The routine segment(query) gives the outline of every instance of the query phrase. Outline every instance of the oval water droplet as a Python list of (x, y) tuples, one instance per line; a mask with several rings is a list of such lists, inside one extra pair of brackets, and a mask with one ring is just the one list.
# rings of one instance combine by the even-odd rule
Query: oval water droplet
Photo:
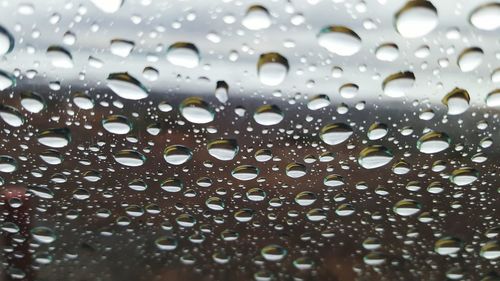
[(457, 253), (462, 247), (462, 242), (459, 238), (453, 237), (445, 237), (438, 239), (435, 243), (434, 248), (435, 252), (436, 252), (441, 255), (449, 255)]
[(332, 123), (334, 124), (329, 124), (323, 127), (320, 131), (320, 137), (322, 141), (329, 145), (336, 145), (342, 143), (348, 139), (353, 133), (353, 132), (352, 128), (348, 125), (343, 123)]
[(53, 129), (44, 130), (38, 134), (38, 142), (43, 145), (54, 148), (61, 148), (67, 146), (71, 141), (71, 134), (69, 129), (67, 128), (55, 128)]
[(5, 155), (0, 155), (0, 172), (7, 173), (11, 173), (17, 170), (17, 161), (13, 158), (11, 156)]
[(258, 5), (253, 5), (248, 8), (244, 17), (242, 21), (242, 25), (246, 27), (247, 29), (252, 30), (260, 30), (268, 28), (271, 24), (271, 19), (270, 15), (268, 11), (265, 7)]
[(259, 124), (265, 126), (271, 126), (279, 124), (284, 118), (284, 115), (282, 111), (278, 106), (274, 105), (263, 105), (259, 107), (258, 107), (255, 112), (253, 116), (254, 120)]
[(479, 176), (479, 175), (478, 171), (472, 168), (467, 167), (463, 167), (461, 168), (455, 169), (452, 173), (450, 177), (450, 181), (455, 184), (459, 186), (463, 186), (471, 184), (477, 180)]
[(25, 119), (21, 113), (16, 108), (6, 105), (0, 104), (0, 116), (3, 121), (9, 125), (13, 127), (19, 127), (23, 125), (25, 121)]
[(373, 145), (368, 147), (367, 147), (362, 150), (359, 155), (358, 162), (363, 168), (368, 169), (373, 169), (378, 168), (384, 166), (390, 162), (394, 157), (391, 151), (385, 147), (380, 145)]
[(35, 92), (29, 92), (31, 91), (27, 92), (22, 92), (21, 95), (21, 104), (23, 108), (30, 112), (34, 113), (38, 113), (43, 110), (46, 106), (46, 104), (44, 98), (39, 94)]
[(420, 152), (424, 153), (429, 154), (437, 153), (447, 149), (450, 145), (451, 141), (450, 137), (445, 133), (441, 132), (434, 131), (430, 131), (419, 138), (417, 142), (417, 148)]
[(488, 93), (485, 101), (487, 106), (490, 107), (500, 107), (500, 89), (496, 89), (489, 93)]
[(210, 155), (220, 160), (225, 161), (231, 161), (237, 154), (239, 150), (238, 144), (237, 144), (236, 140), (232, 139), (224, 139), (220, 140), (214, 140), (208, 143), (207, 148)]
[(458, 115), (463, 113), (469, 108), (470, 96), (467, 90), (459, 88), (455, 88), (450, 92), (442, 99), (442, 103), (447, 106), (448, 110), (447, 114), (450, 115)]
[(411, 216), (416, 214), (421, 211), (421, 207), (420, 203), (414, 200), (409, 199), (405, 199), (400, 201), (399, 201), (394, 205), (393, 210), (395, 213), (401, 216)]
[(413, 72), (405, 71), (407, 72), (400, 72), (390, 75), (383, 81), (382, 86), (385, 95), (395, 98), (404, 97), (413, 87), (415, 83), (415, 77)]
[(131, 131), (132, 127), (132, 125), (130, 121), (129, 121), (127, 117), (119, 115), (111, 115), (102, 120), (102, 125), (105, 130), (111, 133), (116, 134), (127, 134)]
[(490, 2), (479, 6), (472, 11), (469, 19), (471, 24), (476, 28), (481, 30), (490, 31), (497, 30), (500, 26), (500, 3), (494, 2)]
[(267, 245), (261, 249), (261, 254), (263, 258), (269, 261), (278, 261), (283, 259), (287, 254), (287, 250), (284, 248), (278, 245)]
[(173, 145), (166, 147), (163, 153), (163, 156), (166, 162), (173, 165), (181, 165), (185, 163), (191, 159), (193, 155), (192, 151), (188, 148), (184, 146), (180, 145)]
[(474, 70), (480, 65), (481, 65), (483, 59), (484, 53), (482, 49), (478, 47), (472, 47), (466, 49), (462, 51), (458, 57), (457, 61), (457, 65), (458, 65), (462, 72), (469, 72)]
[(213, 108), (206, 102), (202, 99), (198, 97), (190, 97), (183, 100), (179, 106), (180, 111), (182, 116), (187, 120), (192, 123), (199, 124), (205, 124), (213, 121), (215, 117), (215, 112)]
[(15, 42), (14, 38), (9, 31), (2, 26), (0, 26), (0, 57), (9, 53), (13, 50)]
[(32, 228), (30, 232), (35, 241), (45, 244), (49, 244), (55, 241), (56, 237), (54, 232), (51, 228), (41, 226)]
[(16, 78), (11, 74), (2, 70), (0, 70), (0, 91), (6, 90), (7, 89), (16, 85)]
[(241, 165), (232, 170), (231, 175), (235, 178), (239, 180), (246, 181), (254, 179), (258, 176), (259, 172), (258, 168), (254, 166), (248, 165)]
[(330, 52), (342, 56), (351, 56), (358, 52), (361, 48), (361, 38), (352, 30), (344, 26), (330, 26), (322, 28), (317, 36), (318, 40), (318, 44), (322, 47), (326, 49)]
[(115, 93), (119, 96), (125, 99), (134, 100), (138, 100), (143, 99), (147, 97), (149, 93), (145, 86), (135, 78), (126, 72), (119, 73), (112, 73), (108, 75), (107, 82), (107, 86)]
[(57, 68), (62, 68), (66, 69), (73, 68), (73, 61), (72, 56), (70, 52), (64, 48), (60, 46), (50, 46), (47, 50), (47, 55), (52, 65), (53, 66)]

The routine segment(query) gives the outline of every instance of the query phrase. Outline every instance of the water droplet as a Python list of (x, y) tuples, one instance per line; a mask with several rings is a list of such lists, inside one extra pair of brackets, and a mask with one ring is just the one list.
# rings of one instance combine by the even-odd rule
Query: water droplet
[(308, 191), (302, 191), (295, 196), (295, 202), (301, 206), (307, 206), (312, 205), (317, 199), (317, 195), (316, 197), (315, 193)]
[(385, 95), (395, 98), (403, 97), (413, 88), (415, 81), (415, 77), (413, 72), (405, 71), (407, 72), (400, 72), (390, 75), (383, 81), (382, 86)]
[(235, 157), (238, 152), (239, 148), (237, 143), (236, 140), (230, 139), (225, 139), (221, 140), (214, 140), (208, 143), (207, 148), (210, 155), (220, 160), (225, 161), (230, 161)]
[(13, 158), (7, 155), (0, 155), (0, 172), (7, 173), (11, 173), (17, 170), (17, 161)]
[(183, 184), (181, 180), (177, 178), (166, 178), (161, 184), (161, 188), (166, 191), (169, 192), (178, 192), (183, 189)]
[(278, 245), (267, 245), (261, 249), (261, 254), (263, 258), (269, 261), (278, 261), (283, 259), (287, 254), (287, 250), (284, 248)]
[(55, 241), (57, 239), (53, 230), (47, 227), (39, 226), (40, 227), (36, 227), (32, 228), (30, 232), (32, 236), (37, 242), (45, 244), (49, 244)]
[(268, 28), (271, 24), (271, 20), (270, 15), (268, 11), (265, 7), (258, 5), (253, 5), (248, 8), (244, 17), (242, 21), (242, 25), (246, 27), (247, 29), (252, 30), (260, 30)]
[(180, 111), (182, 116), (187, 120), (192, 123), (199, 124), (205, 124), (213, 121), (215, 117), (215, 112), (213, 108), (206, 102), (202, 99), (198, 97), (190, 97), (183, 100), (179, 106)]
[(176, 239), (171, 237), (165, 236), (164, 236), (157, 238), (155, 241), (155, 245), (161, 250), (171, 251), (176, 249), (178, 244)]
[(352, 128), (348, 125), (343, 123), (335, 123), (324, 126), (320, 131), (320, 137), (323, 141), (324, 142), (329, 145), (336, 145), (342, 143), (348, 139), (353, 133), (353, 132)]
[(403, 37), (412, 38), (420, 37), (426, 35), (435, 29), (439, 21), (437, 11), (431, 2), (424, 0), (416, 0), (412, 1), (408, 1), (395, 15), (395, 25), (397, 30)]
[(185, 163), (191, 159), (193, 155), (192, 151), (188, 148), (184, 146), (180, 145), (173, 145), (166, 147), (163, 153), (164, 158), (167, 163), (174, 165), (181, 165)]
[(500, 107), (500, 89), (496, 89), (487, 94), (486, 101), (486, 105), (489, 107)]
[(0, 56), (3, 56), (9, 53), (13, 50), (15, 42), (14, 38), (8, 30), (1, 26), (0, 27)]
[(434, 131), (430, 131), (419, 138), (417, 142), (417, 147), (420, 152), (428, 154), (432, 154), (440, 152), (447, 149), (450, 145), (451, 139), (446, 133)]
[(318, 44), (332, 53), (336, 54), (340, 56), (349, 56), (353, 55), (358, 52), (361, 48), (361, 38), (352, 30), (346, 27), (342, 26), (329, 26), (322, 29), (321, 30), (318, 35)]
[(500, 3), (491, 2), (479, 6), (473, 10), (471, 14), (469, 19), (472, 25), (478, 29), (482, 30), (491, 31), (495, 30), (500, 27)]
[(289, 64), (287, 59), (280, 54), (275, 52), (265, 53), (260, 55), (257, 66), (257, 70), (259, 79), (262, 84), (269, 86), (276, 86), (280, 84), (284, 81), (287, 76), (289, 69)]
[(135, 78), (126, 72), (119, 73), (112, 73), (108, 75), (107, 82), (107, 86), (115, 93), (119, 96), (125, 99), (134, 100), (138, 100), (146, 98), (148, 96), (148, 92), (145, 86)]
[(453, 171), (450, 177), (450, 181), (455, 184), (459, 186), (462, 186), (471, 184), (478, 179), (479, 174), (478, 171), (472, 168), (467, 167), (463, 167), (457, 169)]
[(498, 241), (487, 241), (481, 248), (480, 252), (480, 256), (486, 259), (493, 260), (500, 258), (500, 242)]
[(141, 166), (145, 163), (146, 159), (146, 157), (142, 154), (134, 150), (128, 149), (123, 149), (125, 150), (121, 150), (114, 154), (114, 157), (115, 161), (125, 166), (132, 167), (136, 167)]
[(98, 0), (90, 0), (97, 8), (106, 13), (114, 13), (118, 11), (123, 4), (124, 0), (108, 0), (104, 1)]
[(442, 103), (447, 106), (448, 110), (447, 114), (450, 115), (458, 115), (463, 113), (469, 108), (470, 96), (467, 90), (459, 88), (455, 88), (450, 92), (442, 99)]
[(298, 163), (291, 163), (286, 166), (286, 175), (292, 178), (299, 178), (305, 175), (306, 175), (307, 171), (306, 167), (304, 164)]
[(60, 46), (50, 46), (47, 50), (47, 55), (52, 65), (53, 66), (57, 68), (63, 68), (67, 69), (69, 68), (73, 68), (73, 63), (72, 56), (70, 52), (64, 48)]
[(376, 122), (374, 122), (368, 129), (367, 135), (370, 140), (377, 140), (382, 138), (386, 136), (388, 132), (388, 130), (387, 125), (382, 123)]
[(226, 103), (228, 100), (228, 91), (229, 87), (227, 83), (224, 81), (217, 81), (216, 85), (215, 96), (219, 102), (224, 103)]
[(393, 43), (384, 43), (386, 44), (379, 45), (375, 51), (375, 55), (378, 60), (384, 61), (391, 62), (395, 60), (399, 57), (399, 49), (397, 45)]
[(462, 72), (469, 72), (474, 70), (481, 64), (483, 59), (484, 53), (482, 49), (477, 47), (473, 47), (463, 50), (462, 53), (458, 56), (457, 63), (457, 64), (460, 68)]
[(232, 173), (231, 173), (233, 177), (239, 180), (246, 181), (254, 179), (258, 176), (259, 172), (258, 168), (254, 166), (248, 165), (242, 165), (233, 169)]
[(6, 90), (7, 89), (16, 85), (16, 79), (13, 75), (2, 70), (0, 70), (0, 91)]
[(259, 107), (258, 107), (255, 112), (253, 116), (254, 120), (259, 124), (265, 126), (272, 126), (278, 124), (284, 119), (284, 115), (280, 108), (275, 105), (263, 105)]
[(111, 133), (116, 134), (126, 134), (130, 132), (132, 128), (132, 125), (130, 121), (125, 116), (117, 115), (111, 115), (102, 120), (102, 125), (105, 130)]
[(385, 147), (380, 145), (374, 145), (367, 147), (362, 150), (359, 155), (358, 162), (363, 168), (368, 169), (373, 169), (381, 167), (389, 163), (394, 157), (391, 151)]
[(209, 197), (205, 202), (205, 204), (208, 208), (212, 210), (219, 211), (224, 210), (224, 208), (225, 204), (224, 204), (223, 200), (218, 197)]
[(53, 129), (44, 130), (38, 134), (38, 142), (43, 145), (54, 148), (61, 148), (67, 146), (71, 141), (71, 137), (70, 130), (67, 128), (55, 128)]
[(22, 114), (16, 108), (6, 105), (0, 104), (0, 116), (3, 121), (9, 125), (15, 127), (19, 127), (23, 125), (25, 121), (25, 120)]
[(84, 93), (80, 92), (77, 92), (73, 97), (73, 102), (80, 108), (84, 110), (89, 110), (93, 108), (94, 106), (94, 102), (92, 98), (88, 95)]
[(436, 252), (441, 255), (449, 255), (457, 253), (462, 247), (462, 241), (459, 239), (455, 237), (443, 237), (436, 241), (435, 244), (434, 248), (435, 252)]
[(44, 109), (46, 105), (45, 101), (41, 95), (35, 92), (22, 92), (21, 95), (21, 104), (23, 108), (30, 112), (34, 113), (38, 113)]
[(330, 105), (331, 104), (330, 100), (328, 96), (324, 94), (318, 94), (320, 95), (316, 95), (310, 98), (307, 104), (308, 109), (313, 110), (318, 110), (322, 108), (324, 108)]
[(421, 207), (420, 203), (414, 200), (409, 199), (405, 199), (400, 201), (399, 201), (394, 205), (393, 210), (395, 213), (401, 216), (410, 216), (414, 215), (419, 212), (420, 212), (421, 208)]
[(114, 55), (119, 56), (123, 58), (128, 57), (129, 55), (132, 51), (136, 44), (132, 41), (121, 39), (112, 39), (110, 43), (110, 52)]
[(194, 44), (186, 42), (176, 42), (168, 48), (166, 57), (169, 62), (174, 65), (187, 68), (194, 68), (198, 66), (200, 61), (200, 56), (199, 52), (197, 48)]

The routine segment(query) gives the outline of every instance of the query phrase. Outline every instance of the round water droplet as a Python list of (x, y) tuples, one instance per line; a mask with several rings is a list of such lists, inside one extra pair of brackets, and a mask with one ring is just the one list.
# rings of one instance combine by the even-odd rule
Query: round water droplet
[(166, 57), (169, 62), (174, 65), (187, 68), (194, 68), (198, 66), (200, 61), (200, 56), (199, 52), (197, 48), (194, 44), (186, 42), (176, 42), (168, 48)]
[(382, 84), (382, 88), (384, 92), (384, 94), (390, 97), (397, 98), (405, 96), (413, 87), (415, 82), (415, 77), (413, 72), (405, 71), (407, 72), (400, 72), (390, 75), (384, 80)]
[(455, 88), (450, 92), (442, 99), (442, 103), (447, 106), (448, 110), (447, 114), (450, 115), (458, 115), (463, 113), (469, 108), (470, 96), (468, 92), (464, 89), (459, 88)]
[(191, 159), (193, 155), (192, 151), (188, 148), (184, 146), (180, 145), (173, 145), (166, 147), (163, 153), (163, 156), (166, 162), (173, 165), (181, 165), (185, 163)]
[(246, 27), (247, 29), (252, 30), (260, 30), (268, 28), (271, 24), (271, 19), (270, 15), (268, 11), (265, 7), (258, 5), (253, 5), (248, 8), (244, 17), (242, 21), (242, 25)]
[(421, 208), (421, 207), (420, 203), (414, 200), (409, 199), (405, 199), (400, 201), (399, 201), (394, 205), (393, 210), (395, 213), (401, 216), (410, 216), (414, 215), (419, 212), (420, 212)]
[(339, 92), (342, 97), (346, 99), (350, 99), (356, 97), (358, 93), (359, 89), (359, 86), (355, 84), (351, 83), (350, 83), (342, 85), (339, 89)]
[(399, 55), (399, 49), (397, 45), (393, 43), (384, 43), (386, 44), (379, 45), (375, 51), (375, 55), (378, 60), (384, 61), (391, 62), (397, 59)]
[(313, 204), (317, 199), (317, 197), (315, 193), (308, 191), (304, 191), (299, 193), (295, 196), (295, 202), (301, 206), (308, 206)]
[(352, 30), (346, 27), (342, 26), (329, 26), (322, 29), (317, 36), (318, 38), (318, 44), (332, 53), (342, 56), (349, 56), (353, 55), (358, 52), (361, 48), (361, 38)]
[(284, 119), (284, 115), (280, 108), (275, 105), (263, 105), (259, 107), (258, 107), (255, 112), (253, 116), (254, 120), (259, 124), (265, 126), (272, 126), (278, 124)]
[(247, 222), (253, 219), (255, 213), (252, 209), (244, 208), (245, 209), (241, 209), (234, 213), (234, 218), (239, 222)]
[(225, 161), (229, 161), (233, 159), (237, 154), (239, 150), (238, 144), (237, 144), (236, 140), (232, 139), (224, 139), (222, 140), (214, 140), (208, 143), (207, 148), (210, 155), (220, 160)]
[(498, 29), (500, 26), (500, 3), (490, 2), (479, 6), (472, 11), (469, 19), (471, 24), (476, 28), (481, 30), (492, 31)]
[(130, 121), (125, 116), (117, 115), (111, 115), (102, 120), (102, 125), (105, 130), (111, 133), (116, 134), (120, 134), (120, 135), (129, 133), (132, 129), (132, 125)]
[(288, 61), (285, 57), (280, 54), (275, 52), (265, 53), (260, 55), (257, 66), (257, 71), (260, 82), (265, 85), (270, 86), (276, 86), (280, 84), (284, 81), (287, 76), (289, 69), (289, 65)]
[(254, 179), (258, 176), (259, 172), (258, 168), (254, 166), (248, 165), (241, 165), (232, 170), (232, 173), (231, 173), (233, 177), (239, 180), (246, 181)]
[(306, 167), (304, 164), (298, 163), (291, 163), (286, 166), (286, 175), (292, 178), (299, 178), (305, 175), (306, 175), (307, 171)]
[(60, 46), (50, 46), (47, 50), (47, 55), (52, 65), (53, 66), (57, 68), (64, 68), (66, 69), (73, 68), (73, 63), (72, 56), (70, 52), (64, 48)]
[(25, 120), (22, 114), (16, 108), (6, 105), (0, 104), (0, 117), (4, 122), (13, 127), (19, 127), (23, 125), (25, 121)]
[(112, 73), (108, 75), (107, 82), (107, 86), (115, 93), (119, 96), (125, 99), (134, 100), (138, 100), (146, 98), (148, 95), (148, 91), (144, 85), (135, 78), (126, 72), (119, 73)]
[(215, 117), (215, 112), (213, 108), (206, 102), (202, 99), (198, 97), (190, 97), (183, 100), (179, 106), (180, 111), (182, 116), (187, 120), (192, 123), (199, 124), (205, 124), (213, 121)]
[(130, 54), (135, 46), (135, 43), (132, 41), (121, 39), (112, 39), (110, 43), (110, 52), (115, 55), (118, 56), (125, 58), (126, 57)]
[(146, 157), (142, 154), (134, 150), (128, 149), (123, 149), (125, 150), (121, 150), (114, 154), (114, 157), (115, 161), (125, 166), (132, 167), (136, 167), (141, 166), (145, 163), (146, 159)]
[(2, 56), (9, 53), (13, 50), (15, 42), (14, 38), (9, 31), (4, 28), (5, 27), (0, 26), (0, 56)]
[(343, 123), (335, 123), (324, 126), (320, 131), (320, 137), (322, 141), (329, 145), (336, 145), (342, 143), (348, 139), (353, 133), (353, 132), (352, 128), (348, 125)]
[(261, 254), (263, 258), (269, 261), (278, 261), (283, 259), (287, 254), (287, 250), (284, 248), (278, 245), (268, 245), (261, 249)]
[(57, 239), (53, 230), (47, 227), (39, 226), (40, 227), (36, 227), (32, 228), (30, 232), (32, 236), (37, 242), (45, 244), (49, 244), (55, 241)]
[(471, 47), (473, 48), (468, 48), (462, 51), (462, 53), (458, 56), (457, 63), (457, 64), (460, 68), (462, 72), (469, 72), (474, 70), (481, 64), (483, 59), (484, 53), (482, 49), (477, 47)]
[(417, 142), (417, 147), (419, 151), (423, 153), (430, 154), (437, 153), (447, 149), (450, 145), (451, 139), (446, 133), (434, 131), (430, 131), (419, 138)]
[(38, 136), (38, 142), (43, 145), (54, 148), (61, 148), (67, 146), (71, 141), (71, 137), (70, 130), (67, 128), (54, 128), (56, 129), (51, 129), (45, 130), (39, 133)]
[(462, 241), (459, 239), (455, 237), (443, 237), (436, 241), (435, 244), (434, 248), (435, 252), (436, 252), (441, 255), (449, 255), (457, 253), (462, 247)]
[(395, 15), (395, 25), (397, 30), (403, 37), (412, 38), (420, 37), (426, 35), (435, 29), (439, 22), (437, 11), (431, 2), (424, 0), (416, 0), (412, 1), (408, 1)]
[(359, 155), (358, 162), (363, 168), (367, 169), (371, 169), (378, 168), (384, 166), (390, 162), (394, 157), (391, 151), (385, 147), (380, 145), (373, 145), (368, 147), (367, 147), (362, 150)]
[(388, 132), (388, 128), (386, 124), (381, 123), (377, 122), (374, 122), (368, 129), (367, 135), (370, 140), (377, 140), (382, 138), (386, 136)]

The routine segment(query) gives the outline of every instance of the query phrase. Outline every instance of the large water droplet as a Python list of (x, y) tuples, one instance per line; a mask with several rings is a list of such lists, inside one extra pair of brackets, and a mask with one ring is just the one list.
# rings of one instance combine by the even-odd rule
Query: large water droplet
[(288, 73), (289, 69), (289, 65), (288, 61), (285, 57), (280, 54), (275, 52), (265, 53), (260, 55), (257, 66), (257, 70), (259, 79), (262, 84), (270, 86), (276, 86), (282, 83), (285, 79)]
[(457, 63), (460, 68), (462, 72), (469, 72), (475, 70), (482, 62), (482, 58), (483, 60), (484, 53), (482, 49), (477, 47), (471, 47), (473, 48), (468, 48), (462, 51), (462, 53), (458, 56)]
[(12, 51), (14, 47), (15, 42), (14, 38), (9, 31), (7, 31), (4, 27), (0, 26), (0, 56), (2, 56)]
[(405, 96), (413, 87), (415, 82), (415, 77), (413, 72), (405, 71), (407, 72), (400, 72), (390, 75), (383, 81), (382, 86), (385, 95), (396, 98)]
[(318, 44), (333, 53), (342, 56), (349, 56), (353, 55), (358, 52), (361, 48), (361, 38), (352, 30), (346, 27), (342, 26), (329, 26), (322, 29), (321, 30), (318, 35)]
[(116, 134), (126, 134), (130, 132), (132, 128), (132, 125), (130, 121), (125, 116), (117, 115), (111, 115), (102, 120), (102, 124), (105, 130), (111, 133)]
[(395, 14), (395, 25), (397, 30), (403, 37), (412, 38), (420, 37), (426, 35), (435, 29), (438, 24), (438, 15), (436, 9), (431, 2), (423, 0), (415, 0), (413, 1), (409, 1)]
[(236, 140), (230, 139), (224, 139), (222, 140), (214, 140), (208, 143), (207, 148), (210, 155), (220, 160), (225, 161), (229, 161), (233, 159), (236, 155), (238, 152), (239, 148), (237, 143)]
[(144, 85), (135, 78), (126, 72), (119, 73), (112, 73), (108, 75), (107, 82), (107, 86), (115, 93), (119, 96), (125, 99), (134, 100), (138, 100), (146, 98), (148, 95), (148, 91)]
[(192, 123), (199, 124), (205, 124), (213, 121), (215, 117), (215, 112), (213, 108), (206, 102), (202, 99), (198, 97), (190, 97), (183, 100), (179, 106), (179, 109), (183, 117), (187, 120)]
[(132, 167), (136, 167), (141, 166), (145, 163), (146, 159), (146, 157), (142, 154), (134, 150), (128, 149), (123, 149), (125, 150), (121, 150), (114, 154), (114, 157), (115, 161), (125, 166)]
[(323, 141), (324, 142), (329, 145), (336, 145), (342, 143), (348, 139), (353, 133), (353, 132), (352, 128), (348, 125), (343, 123), (332, 123), (334, 124), (329, 124), (323, 127), (320, 131), (320, 137)]
[(23, 125), (25, 121), (25, 120), (22, 114), (16, 108), (6, 105), (0, 104), (0, 116), (3, 121), (9, 125), (15, 127), (19, 127)]
[(491, 2), (479, 6), (475, 9), (472, 12), (469, 19), (472, 25), (478, 29), (482, 30), (491, 31), (495, 30), (500, 27), (500, 3)]
[(38, 113), (45, 108), (46, 104), (44, 98), (39, 94), (35, 92), (27, 91), (29, 92), (22, 92), (21, 95), (21, 105), (28, 111), (34, 113)]
[(2, 70), (0, 70), (0, 91), (7, 89), (16, 85), (16, 78), (11, 74)]
[(67, 146), (71, 141), (71, 137), (70, 130), (67, 128), (53, 128), (55, 129), (51, 129), (45, 130), (43, 131), (38, 134), (38, 141), (39, 143), (49, 147), (56, 148), (61, 148)]
[(47, 50), (47, 55), (52, 65), (53, 66), (57, 68), (63, 68), (67, 69), (69, 68), (73, 68), (73, 63), (72, 56), (70, 52), (64, 48), (60, 46), (50, 46)]
[(174, 165), (181, 165), (185, 163), (191, 159), (193, 155), (192, 151), (188, 148), (184, 146), (180, 145), (173, 145), (166, 147), (163, 153), (164, 158), (167, 163)]
[(262, 105), (256, 110), (253, 116), (254, 120), (259, 124), (265, 126), (272, 126), (277, 124), (281, 122), (284, 118), (283, 112), (282, 112), (280, 108), (275, 105)]
[(200, 56), (199, 52), (197, 48), (194, 44), (186, 42), (176, 42), (168, 48), (166, 57), (168, 61), (174, 65), (189, 68), (193, 68), (198, 66), (200, 61)]
[(411, 216), (417, 213), (421, 210), (421, 206), (420, 203), (414, 200), (409, 199), (405, 199), (400, 201), (399, 201), (394, 205), (393, 210), (395, 213), (401, 216)]
[(393, 159), (393, 155), (391, 151), (385, 147), (380, 145), (373, 145), (368, 147), (367, 147), (362, 150), (359, 155), (358, 162), (363, 168), (368, 169), (372, 169), (381, 167), (389, 163)]
[(434, 131), (430, 131), (419, 138), (417, 142), (417, 147), (420, 152), (428, 154), (432, 154), (440, 152), (446, 149), (450, 146), (451, 139), (446, 133)]
[(108, 0), (104, 1), (100, 0), (90, 0), (97, 8), (106, 13), (114, 13), (118, 11), (123, 4), (124, 0)]
[(450, 115), (458, 115), (463, 113), (469, 108), (470, 96), (467, 90), (459, 88), (455, 88), (444, 97), (443, 96), (442, 103), (447, 106), (448, 110), (447, 114)]
[(247, 29), (252, 30), (259, 30), (268, 28), (271, 24), (271, 19), (270, 15), (268, 11), (265, 7), (258, 5), (253, 5), (248, 8), (244, 17), (242, 21), (242, 25), (246, 27)]

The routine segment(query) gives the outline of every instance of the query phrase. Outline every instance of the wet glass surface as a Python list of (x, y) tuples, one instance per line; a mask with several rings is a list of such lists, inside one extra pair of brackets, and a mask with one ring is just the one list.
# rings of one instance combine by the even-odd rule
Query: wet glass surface
[(203, 1), (108, 0), (70, 1), (0, 1), (0, 183), (1, 280), (286, 280), (500, 280), (499, 128), (500, 124), (500, 1), (411, 0)]

